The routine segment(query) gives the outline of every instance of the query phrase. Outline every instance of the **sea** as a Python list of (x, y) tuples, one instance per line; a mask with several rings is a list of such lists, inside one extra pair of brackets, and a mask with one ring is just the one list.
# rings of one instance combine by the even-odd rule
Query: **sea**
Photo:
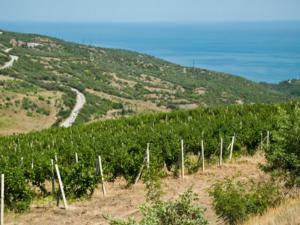
[(65, 23), (59, 22), (53, 23), (45, 22), (41, 23), (33, 22), (0, 22), (0, 29), (19, 32), (49, 35), (69, 41), (102, 47), (133, 50), (139, 52), (155, 56), (183, 66), (198, 67), (238, 75), (254, 81), (261, 82), (277, 83), (284, 80), (300, 78), (300, 22), (294, 21), (292, 22), (223, 22), (190, 23), (186, 24), (182, 23)]

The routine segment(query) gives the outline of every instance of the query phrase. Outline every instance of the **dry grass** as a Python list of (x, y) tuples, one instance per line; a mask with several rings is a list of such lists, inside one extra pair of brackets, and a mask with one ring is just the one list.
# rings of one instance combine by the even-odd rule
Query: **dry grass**
[[(145, 187), (141, 182), (130, 188), (125, 188), (125, 181), (120, 179), (115, 182), (107, 184), (108, 197), (103, 197), (100, 186), (95, 192), (91, 199), (83, 201), (75, 202), (71, 203), (69, 210), (64, 210), (56, 207), (54, 201), (50, 202), (41, 203), (32, 207), (31, 211), (22, 215), (18, 215), (11, 213), (6, 214), (6, 224), (11, 225), (15, 224), (22, 225), (28, 224), (35, 225), (43, 224), (44, 225), (58, 225), (62, 224), (83, 225), (103, 225), (108, 225), (107, 221), (103, 217), (103, 215), (110, 215), (119, 218), (126, 218), (131, 217), (140, 218), (139, 206), (145, 202)], [(212, 200), (207, 191), (213, 183), (226, 177), (238, 174), (245, 177), (251, 177), (255, 179), (261, 179), (262, 176), (267, 176), (258, 169), (258, 163), (264, 163), (263, 156), (259, 154), (253, 157), (243, 157), (234, 162), (225, 164), (222, 168), (215, 166), (208, 166), (204, 173), (200, 172), (190, 175), (186, 175), (185, 180), (178, 179), (171, 176), (163, 180), (163, 200), (175, 199), (182, 193), (191, 187), (193, 191), (199, 195), (199, 199), (198, 204), (208, 209), (205, 214), (205, 216), (211, 224), (224, 225), (223, 221), (217, 217), (211, 205)]]
[[(57, 119), (56, 115), (57, 115), (59, 109), (56, 104), (56, 101), (60, 101), (61, 97), (61, 93), (57, 92), (41, 91), (37, 94), (47, 99), (51, 97), (49, 105), (44, 102), (39, 100), (38, 97), (33, 94), (26, 94), (15, 93), (7, 91), (2, 91), (1, 96), (0, 103), (3, 104), (6, 102), (10, 102), (14, 104), (8, 107), (4, 107), (0, 109), (0, 135), (8, 135), (20, 133), (26, 133), (32, 131), (40, 130), (51, 127), (55, 123)], [(49, 116), (39, 114), (35, 113), (32, 117), (27, 115), (27, 111), (23, 109), (14, 105), (15, 100), (21, 101), (25, 97), (36, 103), (40, 107), (44, 108), (50, 112)], [(9, 101), (6, 100), (6, 97), (9, 97)]]
[(158, 106), (154, 103), (147, 101), (137, 100), (129, 99), (117, 96), (116, 96), (102, 92), (93, 90), (91, 89), (87, 89), (85, 90), (92, 94), (93, 94), (102, 98), (105, 99), (109, 100), (113, 102), (121, 103), (128, 106), (132, 106), (133, 110), (134, 110), (138, 113), (140, 113), (150, 111), (151, 111), (165, 112), (170, 111), (164, 107), (160, 107)]
[(257, 216), (252, 218), (243, 225), (300, 225), (300, 195), (298, 198), (286, 200), (282, 204), (275, 208), (268, 210), (265, 214), (261, 216)]

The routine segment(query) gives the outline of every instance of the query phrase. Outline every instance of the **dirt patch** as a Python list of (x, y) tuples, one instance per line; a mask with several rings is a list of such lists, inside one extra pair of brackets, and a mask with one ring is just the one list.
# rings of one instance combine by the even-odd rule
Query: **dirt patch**
[(87, 89), (88, 92), (95, 95), (111, 101), (114, 102), (120, 103), (129, 106), (134, 111), (139, 113), (143, 112), (152, 111), (162, 111), (167, 112), (168, 110), (164, 107), (160, 107), (153, 103), (148, 101), (136, 100), (135, 100), (124, 98), (117, 96), (111, 95), (103, 92), (91, 90), (92, 89)]
[(104, 73), (105, 76), (106, 74), (110, 76), (111, 76), (111, 86), (112, 86), (118, 89), (118, 90), (122, 90), (127, 87), (134, 88), (134, 87), (137, 83), (136, 81), (125, 79), (118, 77), (116, 73)]
[(244, 104), (243, 100), (239, 100), (241, 99), (237, 100), (236, 99), (235, 103), (240, 105)]
[(18, 80), (12, 77), (6, 76), (0, 74), (0, 81), (5, 81), (10, 80), (8, 81), (16, 80)]
[(144, 88), (149, 91), (152, 92), (165, 93), (172, 94), (176, 94), (176, 90), (165, 89), (156, 87), (152, 87), (146, 86)]
[(198, 94), (199, 95), (204, 95), (206, 93), (206, 89), (202, 87), (200, 87), (195, 89), (194, 88), (194, 93)]
[[(18, 215), (11, 213), (6, 214), (6, 224), (12, 225), (15, 224), (23, 225), (27, 224), (36, 225), (59, 225), (63, 224), (82, 225), (104, 225), (108, 224), (102, 215), (110, 215), (119, 218), (126, 218), (131, 217), (140, 218), (141, 216), (138, 210), (139, 206), (145, 202), (145, 188), (143, 184), (139, 183), (131, 188), (125, 188), (125, 184), (124, 180), (120, 179), (115, 182), (107, 184), (108, 197), (103, 197), (100, 186), (90, 200), (72, 203), (67, 211), (56, 207), (54, 202), (49, 202), (33, 206), (29, 213)], [(211, 224), (225, 224), (222, 220), (217, 217), (211, 206), (211, 199), (208, 193), (208, 189), (218, 180), (221, 180), (228, 176), (234, 175), (238, 173), (242, 176), (260, 179), (265, 176), (258, 167), (258, 163), (263, 163), (264, 159), (261, 155), (257, 155), (252, 158), (247, 157), (243, 157), (235, 162), (226, 164), (221, 168), (214, 166), (207, 166), (207, 170), (203, 173), (201, 172), (191, 175), (187, 175), (184, 181), (176, 178), (170, 177), (163, 180), (164, 193), (163, 200), (173, 199), (186, 190), (191, 187), (193, 191), (199, 195), (199, 204), (207, 209), (205, 216)]]
[(198, 105), (194, 103), (190, 104), (178, 104), (177, 107), (181, 109), (194, 109), (198, 107)]
[[(55, 123), (57, 119), (56, 115), (57, 115), (59, 108), (56, 102), (60, 101), (62, 94), (58, 92), (42, 91), (39, 92), (38, 95), (44, 97), (45, 101), (38, 100), (38, 96), (33, 95), (26, 94), (28, 95), (17, 93), (3, 91), (0, 102), (3, 105), (7, 103), (11, 103), (8, 107), (4, 107), (4, 105), (0, 110), (0, 135), (8, 135), (20, 133), (25, 133), (33, 131), (40, 130), (51, 127)], [(28, 111), (24, 110), (21, 106), (16, 106), (15, 102), (19, 101), (22, 105), (22, 99), (26, 97), (31, 101), (36, 103), (40, 107), (45, 109), (49, 111), (49, 115), (45, 115), (34, 113), (28, 117)], [(45, 102), (49, 100), (49, 104)]]

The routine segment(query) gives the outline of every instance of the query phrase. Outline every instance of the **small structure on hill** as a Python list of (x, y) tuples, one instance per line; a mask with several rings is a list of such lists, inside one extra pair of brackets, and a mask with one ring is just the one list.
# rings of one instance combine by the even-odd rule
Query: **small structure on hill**
[(40, 46), (44, 45), (43, 44), (31, 42), (17, 41), (16, 39), (12, 39), (11, 38), (10, 43), (12, 46), (13, 47), (21, 47), (34, 48)]

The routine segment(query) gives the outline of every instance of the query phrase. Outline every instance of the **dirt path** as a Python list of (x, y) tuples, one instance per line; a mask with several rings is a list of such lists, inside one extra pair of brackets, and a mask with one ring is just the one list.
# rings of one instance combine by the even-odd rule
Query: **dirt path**
[[(9, 68), (13, 66), (14, 62), (18, 60), (19, 57), (18, 56), (10, 55), (10, 59), (11, 57), (10, 61), (6, 62), (1, 68), (0, 66), (0, 70)], [(9, 48), (3, 51), (6, 53), (9, 53), (12, 49), (13, 48)]]
[(10, 55), (10, 59), (11, 57), (10, 61), (6, 62), (1, 68), (0, 66), (1, 71), (3, 69), (6, 69), (12, 67), (15, 61), (17, 61), (19, 57), (18, 56)]
[[(82, 225), (106, 225), (108, 224), (102, 215), (110, 215), (119, 218), (126, 218), (131, 217), (140, 218), (138, 207), (145, 202), (145, 189), (143, 184), (139, 183), (131, 188), (126, 190), (124, 180), (119, 180), (115, 182), (107, 184), (107, 188), (108, 196), (103, 198), (100, 186), (90, 200), (83, 201), (70, 204), (70, 207), (67, 211), (56, 207), (54, 202), (41, 204), (32, 208), (30, 212), (22, 215), (17, 216), (11, 213), (6, 215), (6, 224), (12, 225), (16, 224), (21, 225), (29, 224), (34, 225), (59, 225), (63, 224)], [(263, 156), (257, 155), (254, 157), (244, 157), (233, 163), (224, 165), (222, 168), (215, 166), (208, 167), (204, 174), (200, 172), (192, 175), (187, 175), (184, 181), (171, 177), (169, 177), (163, 180), (164, 194), (163, 199), (173, 199), (190, 187), (199, 195), (199, 204), (207, 209), (205, 215), (211, 224), (223, 225), (224, 224), (215, 214), (211, 206), (211, 199), (208, 194), (208, 190), (212, 184), (218, 180), (224, 179), (224, 177), (234, 175), (238, 173), (245, 177), (254, 177), (264, 176), (257, 166), (264, 161)]]
[(72, 126), (72, 125), (75, 121), (80, 111), (83, 107), (86, 102), (86, 99), (84, 95), (76, 89), (72, 88), (72, 92), (73, 91), (75, 92), (77, 96), (76, 97), (76, 103), (69, 117), (63, 122), (62, 122), (60, 126), (66, 128)]

